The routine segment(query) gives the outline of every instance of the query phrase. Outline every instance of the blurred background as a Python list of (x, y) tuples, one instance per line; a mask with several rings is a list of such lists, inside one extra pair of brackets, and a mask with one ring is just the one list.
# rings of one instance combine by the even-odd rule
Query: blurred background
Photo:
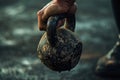
[(96, 76), (94, 72), (97, 61), (100, 57), (108, 53), (109, 50), (113, 47), (117, 40), (117, 33), (118, 33), (113, 14), (110, 0), (77, 0), (78, 8), (76, 15), (76, 29), (75, 34), (76, 32), (83, 44), (83, 50), (81, 58), (77, 66), (70, 71), (67, 71), (59, 73), (51, 70), (44, 65), (42, 64), (37, 55), (36, 51), (38, 43), (41, 37), (44, 32), (43, 31), (39, 31), (37, 25), (37, 14), (36, 16), (37, 11), (41, 9), (44, 5), (48, 3), (50, 0), (28, 0), (30, 1), (24, 0), (0, 0), (0, 80), (114, 80), (112, 79), (106, 79)]

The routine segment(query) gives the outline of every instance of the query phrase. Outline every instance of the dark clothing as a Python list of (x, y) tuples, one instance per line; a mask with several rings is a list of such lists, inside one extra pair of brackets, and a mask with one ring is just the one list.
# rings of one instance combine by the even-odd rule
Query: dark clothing
[(112, 5), (115, 18), (118, 29), (118, 30), (120, 34), (120, 0), (110, 0), (112, 1)]

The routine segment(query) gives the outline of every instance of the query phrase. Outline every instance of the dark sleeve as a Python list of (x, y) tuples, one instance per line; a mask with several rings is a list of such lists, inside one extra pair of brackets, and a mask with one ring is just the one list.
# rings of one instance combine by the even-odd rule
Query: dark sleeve
[(116, 22), (119, 32), (120, 34), (120, 0), (111, 0), (112, 4), (112, 6), (115, 18)]

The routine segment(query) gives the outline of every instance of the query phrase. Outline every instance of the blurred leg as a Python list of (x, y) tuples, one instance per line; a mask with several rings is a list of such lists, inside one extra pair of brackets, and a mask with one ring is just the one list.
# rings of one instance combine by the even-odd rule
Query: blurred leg
[(118, 30), (120, 34), (120, 0), (112, 0), (112, 5), (115, 18), (118, 29)]
[(120, 76), (120, 0), (111, 0), (114, 14), (115, 18), (115, 19), (119, 33), (119, 35), (118, 33), (119, 38), (114, 47), (110, 50), (108, 54), (99, 59), (98, 64), (97, 62), (96, 72), (95, 70), (96, 74), (98, 74), (100, 76), (110, 76), (108, 77), (115, 76)]

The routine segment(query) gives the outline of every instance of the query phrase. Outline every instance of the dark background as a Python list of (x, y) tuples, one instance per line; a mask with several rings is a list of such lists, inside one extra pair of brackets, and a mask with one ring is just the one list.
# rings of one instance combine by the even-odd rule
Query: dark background
[(44, 32), (39, 31), (37, 25), (37, 14), (36, 16), (37, 11), (41, 9), (44, 5), (48, 3), (50, 0), (18, 0), (0, 0), (0, 80), (112, 80), (114, 79), (107, 78), (103, 78), (96, 76), (94, 72), (97, 61), (100, 57), (108, 53), (109, 50), (113, 47), (117, 40), (117, 32), (118, 34), (117, 28), (115, 23), (110, 0), (77, 0), (78, 8), (76, 15), (76, 21), (77, 19), (76, 26), (76, 32), (83, 43), (83, 50), (82, 54), (81, 59), (76, 67), (70, 71), (67, 71), (59, 73), (51, 70), (41, 63), (37, 55), (36, 51), (38, 43), (41, 37)]

